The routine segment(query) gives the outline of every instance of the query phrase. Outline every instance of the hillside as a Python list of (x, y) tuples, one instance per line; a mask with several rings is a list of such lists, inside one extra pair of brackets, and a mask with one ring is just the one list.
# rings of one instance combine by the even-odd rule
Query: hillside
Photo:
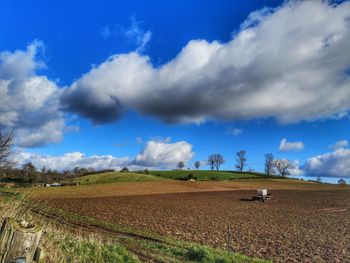
[(88, 175), (76, 178), (74, 181), (79, 183), (80, 184), (84, 185), (95, 184), (104, 184), (108, 183), (125, 182), (150, 182), (154, 181), (167, 180), (164, 178), (148, 174), (135, 173), (129, 172), (106, 172), (108, 173), (104, 173)]
[(242, 173), (234, 171), (227, 171), (197, 170), (161, 170), (157, 171), (149, 171), (150, 174), (155, 175), (161, 177), (172, 179), (183, 180), (193, 177), (197, 180), (202, 181), (214, 181), (231, 180), (239, 179), (262, 178), (269, 178), (264, 175), (266, 174), (258, 173), (254, 173), (244, 172)]

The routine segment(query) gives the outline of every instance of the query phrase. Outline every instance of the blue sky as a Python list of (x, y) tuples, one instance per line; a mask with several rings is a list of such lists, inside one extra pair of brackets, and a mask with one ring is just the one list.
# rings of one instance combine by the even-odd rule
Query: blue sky
[(295, 174), (302, 174), (341, 177), (350, 177), (349, 123), (350, 93), (349, 77), (350, 53), (346, 46), (350, 38), (350, 2), (336, 4), (314, 1), (246, 1), (153, 1), (151, 6), (148, 1), (0, 1), (0, 29), (2, 36), (0, 43), (0, 85), (3, 90), (0, 124), (3, 129), (16, 128), (16, 142), (20, 155), (19, 162), (31, 161), (38, 166), (48, 165), (58, 169), (70, 168), (76, 165), (107, 168), (127, 165), (136, 169), (149, 168), (174, 168), (179, 160), (187, 161), (189, 167), (196, 160), (205, 161), (210, 153), (222, 153), (227, 160), (222, 169), (233, 169), (235, 152), (242, 149), (247, 150), (249, 166), (258, 171), (263, 170), (264, 154), (270, 151), (277, 158), (285, 158), (295, 162)]

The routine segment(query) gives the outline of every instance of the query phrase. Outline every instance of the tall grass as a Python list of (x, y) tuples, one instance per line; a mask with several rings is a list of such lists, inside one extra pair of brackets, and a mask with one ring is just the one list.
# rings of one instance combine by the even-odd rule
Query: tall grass
[(136, 263), (140, 262), (138, 258), (121, 245), (112, 240), (105, 240), (99, 235), (95, 233), (89, 233), (77, 229), (74, 233), (63, 223), (56, 220), (52, 220), (30, 212), (35, 208), (35, 204), (31, 203), (29, 208), (27, 202), (24, 202), (23, 197), (19, 198), (17, 194), (16, 196), (5, 198), (0, 198), (0, 223), (7, 217), (10, 217), (20, 221), (24, 220), (41, 226), (43, 234), (39, 246), (43, 252), (39, 263), (86, 263), (117, 262)]

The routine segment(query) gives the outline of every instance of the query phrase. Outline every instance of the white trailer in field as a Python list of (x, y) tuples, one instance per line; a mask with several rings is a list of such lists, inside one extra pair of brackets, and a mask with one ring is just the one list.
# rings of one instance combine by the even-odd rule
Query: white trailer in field
[(268, 200), (272, 198), (272, 195), (267, 192), (267, 189), (257, 189), (257, 194), (255, 195), (251, 195), (252, 200), (258, 200), (262, 202), (266, 202), (264, 201)]

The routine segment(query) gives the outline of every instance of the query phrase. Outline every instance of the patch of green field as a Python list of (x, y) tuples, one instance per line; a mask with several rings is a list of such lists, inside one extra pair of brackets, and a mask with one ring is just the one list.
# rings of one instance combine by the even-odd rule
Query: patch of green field
[(267, 178), (265, 174), (259, 173), (254, 173), (229, 171), (225, 171), (197, 170), (164, 170), (160, 171), (149, 171), (150, 174), (160, 177), (172, 179), (183, 180), (190, 179), (192, 178), (201, 181), (215, 181), (230, 180), (240, 179), (263, 178)]
[(105, 173), (95, 174), (83, 176), (75, 179), (75, 181), (82, 185), (99, 184), (115, 183), (120, 182), (148, 182), (164, 180), (166, 179), (149, 174), (136, 173), (128, 172), (109, 172)]

